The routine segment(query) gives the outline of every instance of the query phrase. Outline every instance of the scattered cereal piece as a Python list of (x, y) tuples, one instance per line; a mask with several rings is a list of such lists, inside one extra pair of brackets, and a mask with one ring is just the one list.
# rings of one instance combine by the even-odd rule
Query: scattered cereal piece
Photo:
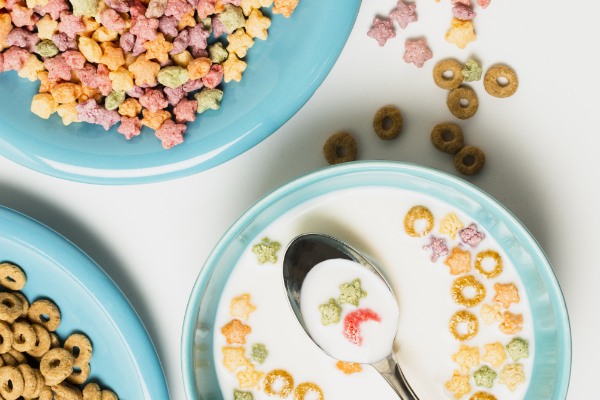
[(444, 264), (450, 267), (450, 273), (453, 275), (459, 275), (463, 273), (471, 272), (471, 253), (467, 250), (462, 250), (458, 247), (454, 247), (452, 250), (452, 254), (445, 260)]
[[(125, 117), (133, 118), (137, 117), (142, 110), (142, 107), (138, 100), (134, 98), (127, 98), (119, 107), (118, 113)], [(141, 120), (140, 123), (141, 125)]]
[(26, 78), (33, 82), (38, 79), (38, 74), (45, 70), (44, 64), (40, 61), (38, 59), (34, 54), (30, 54), (28, 59), (18, 73), (19, 77)]
[[(264, 390), (267, 395), (273, 396), (277, 396), (281, 398), (285, 398), (292, 392), (294, 385), (294, 380), (292, 376), (285, 370), (273, 370), (266, 375), (264, 381)], [(280, 388), (277, 392), (273, 387), (275, 383), (279, 383)]]
[(476, 371), (473, 375), (475, 381), (478, 386), (484, 386), (488, 388), (493, 388), (494, 381), (497, 377), (497, 373), (488, 367), (484, 366)]
[(221, 21), (219, 20), (218, 15), (213, 15), (211, 21), (211, 22), (213, 29), (213, 34), (214, 38), (218, 38), (219, 37), (225, 33), (232, 33), (230, 32), (226, 32), (225, 27)]
[[(462, 341), (466, 341), (471, 339), (477, 334), (478, 330), (478, 322), (476, 316), (469, 312), (464, 310), (462, 310), (455, 313), (450, 320), (449, 329), (451, 333), (456, 340)], [(464, 334), (459, 334), (457, 330), (457, 325), (464, 322), (467, 326), (467, 332)]]
[(208, 46), (208, 50), (209, 56), (212, 62), (212, 63), (219, 64), (223, 63), (228, 58), (229, 54), (224, 48), (222, 43), (217, 41), (214, 45)]
[(344, 335), (350, 342), (359, 346), (361, 345), (363, 339), (360, 333), (360, 325), (364, 322), (368, 321), (372, 321), (381, 322), (379, 315), (368, 308), (364, 308), (353, 311), (347, 314), (344, 320)]
[[(457, 171), (464, 175), (471, 176), (479, 173), (484, 167), (486, 158), (484, 153), (478, 148), (474, 146), (464, 146), (455, 156), (454, 161), (454, 165)], [(465, 159), (469, 156), (473, 158), (474, 162), (468, 166), (465, 163)]]
[(157, 75), (157, 80), (162, 84), (167, 87), (171, 88), (175, 88), (181, 86), (189, 81), (189, 75), (187, 69), (179, 66), (170, 66), (160, 70)]
[(457, 45), (461, 49), (465, 49), (468, 43), (476, 41), (477, 38), (474, 32), (473, 22), (469, 20), (468, 21), (464, 21), (457, 18), (453, 18), (450, 31), (446, 34), (445, 39), (448, 43), (452, 43)]
[[(231, 4), (226, 4), (224, 12), (223, 12), (218, 16), (218, 20), (222, 23), (225, 29), (225, 32), (231, 33), (240, 28), (245, 27), (245, 19), (241, 8), (235, 6)], [(275, 10), (272, 11), (276, 14)]]
[(251, 392), (246, 392), (240, 391), (234, 388), (234, 395), (233, 393), (234, 400), (253, 400), (253, 396)]
[(57, 84), (50, 92), (55, 100), (60, 104), (72, 103), (76, 101), (80, 97), (82, 92), (80, 86), (69, 82)]
[(52, 36), (52, 40), (57, 47), (61, 51), (74, 50), (78, 50), (78, 44), (76, 40), (69, 38), (65, 33), (59, 33)]
[(159, 26), (159, 19), (148, 19), (144, 16), (140, 16), (130, 30), (130, 32), (137, 36), (138, 39), (142, 39), (146, 41), (151, 41), (157, 39), (157, 30)]
[(287, 18), (289, 18), (298, 4), (300, 0), (275, 0), (274, 2), (275, 4), (272, 10), (273, 14), (283, 14)]
[(79, 16), (84, 15), (90, 17), (96, 16), (98, 9), (98, 0), (70, 0), (73, 7), (73, 13)]
[(168, 0), (164, 15), (169, 16), (174, 16), (177, 20), (181, 20), (184, 16), (184, 15), (189, 13), (194, 9), (187, 1), (183, 0)]
[[(201, 92), (194, 95), (194, 96), (198, 102), (198, 108), (197, 112), (201, 113), (209, 109), (218, 110), (220, 106), (220, 103), (223, 97), (223, 91), (216, 89), (210, 89), (206, 88)], [(261, 254), (257, 253), (259, 259), (265, 256), (265, 252), (261, 257)], [(262, 248), (260, 251), (264, 251)]]
[(245, 325), (238, 319), (234, 319), (224, 326), (221, 330), (222, 334), (225, 336), (228, 343), (231, 344), (237, 343), (242, 344), (246, 344), (245, 336), (251, 332), (251, 328), (249, 326)]
[(173, 45), (172, 50), (169, 51), (169, 54), (174, 55), (179, 54), (187, 49), (190, 43), (189, 35), (189, 31), (187, 30), (182, 30), (184, 31), (180, 32), (173, 42)]
[(253, 46), (254, 42), (251, 36), (247, 34), (243, 28), (240, 28), (233, 33), (228, 35), (227, 39), (229, 43), (227, 50), (230, 54), (234, 53), (240, 58), (246, 57), (247, 50)]
[(257, 387), (260, 381), (264, 375), (264, 372), (260, 372), (256, 371), (254, 365), (249, 364), (244, 371), (237, 372), (238, 381), (239, 379), (240, 388), (250, 388)]
[(261, 364), (263, 364), (267, 357), (269, 353), (264, 344), (257, 343), (251, 346), (251, 348), (250, 359)]
[(500, 373), (500, 377), (498, 383), (504, 384), (513, 392), (517, 389), (518, 385), (522, 384), (526, 382), (523, 365), (521, 364), (506, 364), (502, 369)]
[(81, 22), (85, 25), (85, 31), (80, 35), (91, 38), (93, 34), (100, 26), (100, 25), (93, 17), (87, 16), (82, 16)]
[(161, 62), (165, 62), (170, 59), (168, 54), (173, 48), (173, 44), (165, 40), (163, 33), (158, 33), (156, 39), (145, 42), (143, 45), (147, 50), (146, 57), (149, 59), (156, 59)]
[(105, 106), (107, 110), (114, 110), (116, 109), (124, 102), (125, 98), (125, 91), (115, 90), (114, 90), (106, 97), (105, 102)]
[(134, 136), (138, 136), (141, 132), (142, 123), (140, 119), (136, 117), (131, 117), (131, 118), (122, 115), (121, 119), (121, 123), (118, 129), (118, 132), (124, 135), (127, 140), (129, 140)]
[[(459, 87), (462, 82), (463, 82), (464, 78), (461, 72), (463, 67), (457, 62), (453, 60), (446, 60), (439, 63), (434, 67), (433, 72), (434, 83), (439, 87), (446, 90), (452, 90)], [(444, 73), (448, 72), (452, 72), (452, 77), (448, 78), (444, 77)], [(455, 152), (459, 150), (453, 151)]]
[[(357, 148), (356, 141), (353, 136), (345, 132), (338, 132), (327, 139), (323, 149), (324, 156), (327, 162), (331, 165), (355, 161), (357, 156)], [(337, 151), (340, 147), (346, 150), (346, 155), (343, 157), (338, 156)]]
[(146, 84), (153, 85), (156, 80), (155, 78), (160, 70), (160, 65), (157, 63), (148, 60), (145, 55), (141, 54), (134, 63), (129, 66), (129, 71), (133, 73), (135, 80), (136, 85), (141, 85)]
[(215, 9), (215, 4), (216, 0), (199, 0), (199, 1), (196, 7), (198, 12), (198, 18), (203, 19), (207, 18), (210, 15), (214, 14), (216, 10)]
[(449, 254), (449, 250), (445, 243), (445, 239), (441, 238), (442, 239), (437, 239), (432, 235), (430, 236), (431, 244), (429, 245), (423, 246), (423, 250), (431, 250), (432, 254), (431, 261), (434, 262), (440, 257)]
[(454, 398), (459, 399), (464, 395), (471, 391), (471, 387), (469, 383), (469, 375), (460, 375), (458, 371), (454, 371), (452, 379), (445, 384), (446, 389), (454, 393)]
[(109, 72), (109, 78), (111, 81), (113, 90), (126, 91), (126, 92), (131, 90), (135, 87), (133, 80), (133, 74), (123, 67), (119, 67), (116, 71)]
[(15, 3), (10, 14), (13, 24), (17, 27), (22, 27), (26, 26), (33, 25), (37, 22), (32, 17), (34, 12), (33, 10)]
[(99, 44), (93, 39), (82, 36), (80, 36), (78, 40), (78, 48), (79, 50), (89, 62), (96, 63), (100, 62), (103, 54), (102, 50)]
[(189, 13), (184, 15), (178, 23), (177, 27), (178, 31), (182, 31), (183, 30), (187, 27), (195, 27), (197, 24), (195, 19), (194, 18), (194, 12), (196, 12), (192, 9), (193, 10)]
[(488, 7), (491, 2), (491, 0), (477, 0), (478, 5), (482, 7), (484, 9)]
[(419, 20), (415, 13), (416, 4), (406, 5), (402, 0), (398, 0), (397, 8), (389, 14), (389, 18), (396, 21), (402, 29), (406, 29), (409, 23), (416, 22)]
[(458, 232), (462, 242), (469, 245), (471, 247), (475, 247), (485, 238), (485, 234), (478, 232), (476, 225), (474, 223), (463, 229)]
[[(405, 231), (409, 236), (414, 237), (420, 237), (424, 236), (430, 232), (433, 228), (434, 224), (434, 220), (433, 215), (427, 207), (418, 205), (411, 208), (406, 215), (404, 221), (404, 227)], [(421, 219), (425, 220), (427, 224), (424, 230), (420, 232), (415, 231), (414, 225), (416, 221), (421, 220)]]
[(57, 27), (59, 22), (54, 21), (49, 14), (48, 14), (41, 18), (36, 25), (38, 30), (38, 35), (40, 39), (52, 39), (52, 36), (58, 32)]
[(319, 386), (313, 383), (309, 382), (305, 382), (298, 385), (295, 391), (294, 396), (294, 400), (304, 400), (308, 393), (310, 393), (313, 395), (309, 398), (316, 400), (323, 400), (324, 398), (323, 392)]
[(368, 31), (367, 35), (377, 41), (380, 47), (383, 47), (389, 39), (397, 37), (393, 27), (393, 21), (389, 20), (383, 20), (377, 17), (375, 17), (373, 21), (373, 28)]
[[(49, 58), (44, 61), (44, 67), (49, 71), (48, 79), (52, 82), (56, 82), (60, 80), (69, 81), (71, 77), (71, 69), (66, 60), (61, 54), (53, 58)], [(5, 55), (6, 58), (6, 52)]]
[[(516, 75), (513, 70), (506, 66), (496, 66), (489, 69), (484, 78), (484, 86), (487, 92), (491, 95), (498, 98), (504, 98), (512, 96), (518, 90), (518, 80)], [(501, 77), (505, 78), (509, 83), (505, 86), (500, 86), (496, 80)]]
[(35, 114), (42, 118), (47, 119), (57, 110), (58, 104), (50, 94), (44, 93), (46, 94), (36, 94), (33, 98), (31, 106), (31, 111)]
[(446, 234), (450, 236), (450, 238), (454, 240), (456, 238), (456, 234), (458, 230), (464, 227), (463, 223), (460, 221), (455, 213), (451, 213), (446, 215), (442, 221), (441, 221), (439, 233)]
[[(467, 275), (456, 279), (453, 284), (451, 292), (453, 300), (458, 304), (465, 307), (473, 307), (485, 299), (486, 292), (485, 286), (472, 275)], [(463, 293), (463, 290), (468, 287), (472, 287), (475, 292), (475, 296), (471, 298), (467, 298)]]
[(351, 363), (340, 361), (339, 360), (336, 364), (336, 368), (348, 375), (354, 373), (361, 372), (362, 368), (360, 364), (356, 363)]
[(153, 18), (157, 19), (163, 16), (167, 6), (167, 0), (150, 0), (148, 6), (148, 8), (145, 14), (145, 17), (150, 19)]
[(262, 40), (267, 40), (268, 36), (268, 29), (271, 24), (271, 20), (267, 17), (263, 16), (260, 10), (256, 9), (250, 13), (249, 17), (246, 21), (246, 31), (250, 36), (254, 38), (258, 38)]
[(111, 93), (112, 89), (112, 82), (109, 77), (109, 71), (107, 67), (103, 64), (99, 64), (96, 73), (96, 84), (98, 88), (102, 93), (103, 96), (107, 96)]
[(511, 357), (513, 361), (517, 361), (522, 358), (528, 358), (529, 356), (528, 345), (528, 341), (521, 338), (515, 338), (507, 344), (506, 348), (508, 353)]
[(342, 294), (338, 297), (338, 304), (344, 304), (348, 303), (358, 307), (360, 299), (367, 297), (367, 292), (361, 289), (361, 282), (358, 278), (350, 283), (345, 283), (340, 286), (340, 290)]
[[(229, 57), (223, 64), (223, 68), (224, 78), (225, 82), (229, 82), (234, 79), (237, 82), (241, 81), (243, 72), (247, 66), (246, 62), (239, 60), (235, 54), (230, 53)], [(206, 76), (203, 81), (208, 88), (210, 86), (205, 83)]]
[(59, 32), (64, 33), (70, 38), (75, 39), (78, 34), (85, 31), (85, 26), (82, 22), (80, 16), (73, 15), (72, 13), (66, 11), (62, 11), (60, 15), (60, 22), (57, 28)]
[(333, 323), (338, 324), (341, 318), (342, 309), (337, 303), (335, 299), (331, 298), (328, 303), (322, 304), (318, 308), (322, 315), (321, 321), (323, 325), (327, 325)]
[(175, 106), (186, 96), (186, 92), (184, 91), (183, 87), (171, 88), (166, 87), (164, 90), (165, 94), (167, 97), (168, 101), (171, 105)]
[(221, 348), (224, 355), (223, 364), (230, 372), (234, 372), (239, 367), (243, 367), (248, 365), (249, 363), (248, 359), (244, 356), (245, 350), (243, 347), (227, 347), (225, 346)]
[(121, 118), (119, 114), (115, 111), (107, 110), (103, 107), (98, 105), (94, 99), (91, 99), (79, 104), (76, 107), (79, 114), (79, 119), (82, 121), (102, 125), (105, 130), (109, 130), (111, 126), (115, 125), (116, 123), (120, 122)]
[[(478, 253), (475, 262), (475, 268), (479, 274), (487, 278), (487, 279), (491, 279), (500, 275), (503, 270), (503, 264), (501, 256), (497, 252), (490, 250), (489, 250)], [(482, 266), (482, 261), (487, 258), (492, 258), (495, 263), (495, 268), (491, 271), (486, 271)]]
[(187, 70), (189, 75), (189, 79), (194, 80), (200, 79), (206, 75), (209, 71), (213, 62), (208, 58), (203, 57), (195, 59), (187, 66)]
[(181, 67), (186, 68), (194, 59), (194, 58), (189, 51), (185, 50), (184, 51), (180, 53), (175, 55), (171, 55), (171, 59), (173, 60), (175, 64)]
[[(391, 106), (387, 106), (378, 110), (375, 115), (373, 121), (373, 127), (376, 133), (381, 140), (391, 140), (397, 137), (401, 132), (403, 125), (403, 120), (402, 115), (397, 108)], [(391, 121), (391, 125), (388, 129), (384, 128), (384, 122), (387, 118)]]
[(484, 304), (480, 312), (480, 316), (485, 324), (488, 325), (492, 324), (494, 322), (500, 322), (504, 320), (500, 312), (501, 305), (497, 304), (492, 305)]
[(86, 101), (90, 99), (94, 99), (97, 103), (100, 103), (103, 97), (101, 92), (96, 88), (91, 88), (84, 85), (82, 85), (82, 94), (80, 98), (78, 99), (79, 103), (85, 102)]
[(520, 332), (522, 329), (523, 318), (522, 314), (514, 314), (508, 311), (505, 311), (503, 316), (504, 320), (499, 326), (500, 331), (506, 334), (514, 334)]
[(493, 367), (499, 367), (505, 361), (507, 357), (504, 348), (500, 342), (494, 342), (496, 343), (488, 344), (484, 345), (486, 352), (484, 356), (482, 357), (482, 361), (489, 362)]
[(248, 16), (251, 12), (253, 10), (258, 10), (261, 6), (261, 0), (242, 0), (240, 4), (240, 8), (241, 7), (244, 14), (244, 15)]
[(472, 395), (469, 400), (497, 400), (497, 399), (494, 395), (481, 391), (479, 392), (477, 392)]
[(76, 108), (77, 102), (73, 102), (71, 103), (63, 104), (57, 107), (57, 113), (62, 119), (64, 125), (67, 126), (74, 122), (82, 122), (78, 118), (78, 113)]
[(3, 70), (8, 71), (13, 70), (20, 71), (28, 60), (30, 54), (25, 50), (15, 46), (13, 46), (3, 53), (4, 58), (3, 65)]
[(425, 62), (433, 57), (432, 53), (427, 47), (427, 43), (426, 39), (421, 39), (415, 42), (409, 41), (405, 41), (405, 47), (406, 51), (402, 59), (407, 63), (412, 63), (419, 68), (423, 67)]
[(452, 10), (454, 16), (459, 19), (462, 20), (471, 20), (478, 14), (475, 12), (470, 8), (464, 5), (456, 5)]
[(461, 72), (464, 77), (466, 82), (470, 82), (477, 81), (481, 80), (481, 76), (483, 72), (483, 67), (482, 69), (481, 64), (471, 58), (470, 58), (466, 64), (465, 68)]
[(19, 28), (14, 28), (6, 35), (4, 44), (7, 46), (18, 46), (26, 50), (31, 53), (36, 51), (36, 46), (40, 41), (39, 37), (35, 34), (30, 32), (25, 29)]
[(229, 312), (232, 316), (240, 318), (244, 320), (248, 320), (249, 314), (255, 311), (256, 307), (250, 304), (250, 294), (244, 294), (240, 296), (232, 299)]
[(102, 26), (96, 30), (92, 35), (92, 39), (100, 43), (107, 42), (115, 42), (118, 38), (119, 35), (117, 31), (113, 31), (103, 26)]
[(461, 367), (462, 372), (468, 373), (471, 367), (476, 367), (480, 364), (479, 357), (479, 347), (470, 347), (465, 345), (461, 345), (459, 352), (453, 355), (452, 356), (453, 361), (457, 362)]
[[(271, 241), (268, 237), (262, 239), (261, 243), (257, 244), (252, 247), (252, 252), (256, 254), (258, 259), (259, 264), (264, 264), (267, 262), (276, 263), (278, 259), (276, 253), (281, 247), (280, 243), (275, 241)], [(201, 105), (199, 100), (199, 113), (200, 111)], [(203, 93), (207, 90), (205, 90), (201, 93)]]
[(153, 113), (147, 109), (143, 109), (142, 112), (143, 115), (142, 124), (156, 131), (161, 128), (165, 121), (170, 120), (172, 116), (171, 113), (165, 110), (159, 110)]
[(163, 148), (169, 149), (176, 145), (183, 143), (184, 139), (183, 134), (186, 131), (187, 127), (185, 124), (177, 124), (171, 120), (166, 120), (163, 124), (159, 129), (155, 131), (155, 136), (162, 141)]
[(70, 50), (63, 53), (61, 53), (66, 62), (69, 67), (73, 70), (84, 68), (85, 63), (86, 59), (81, 53), (77, 51)]
[(518, 294), (518, 290), (514, 283), (503, 284), (497, 283), (493, 286), (497, 293), (494, 298), (494, 301), (501, 303), (505, 309), (509, 308), (511, 303), (519, 303), (520, 299)]

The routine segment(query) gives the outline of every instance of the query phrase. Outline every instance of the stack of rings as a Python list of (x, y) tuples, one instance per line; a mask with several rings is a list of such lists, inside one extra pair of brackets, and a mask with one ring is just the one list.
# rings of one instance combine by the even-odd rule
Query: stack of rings
[[(478, 322), (476, 316), (468, 311), (463, 310), (455, 313), (450, 320), (449, 329), (451, 333), (456, 340), (462, 341), (466, 341), (472, 339), (478, 332)], [(467, 333), (462, 335), (457, 332), (457, 326), (461, 323), (467, 323)]]
[(303, 400), (308, 392), (312, 392), (314, 394), (313, 398), (317, 400), (323, 400), (324, 396), (322, 391), (319, 386), (313, 383), (308, 382), (299, 384), (295, 391), (294, 400)]
[[(453, 284), (452, 289), (452, 297), (455, 302), (460, 305), (466, 307), (472, 307), (478, 304), (484, 300), (486, 294), (486, 290), (484, 285), (480, 282), (472, 275), (468, 275), (456, 279)], [(473, 287), (476, 293), (474, 298), (466, 298), (463, 293), (463, 290), (467, 287)]]
[[(503, 270), (503, 262), (501, 256), (496, 252), (492, 250), (489, 250), (478, 253), (475, 262), (475, 268), (478, 272), (481, 275), (488, 279), (491, 279), (498, 276)], [(481, 263), (485, 258), (492, 258), (495, 262), (495, 268), (491, 271), (487, 271), (483, 269)]]
[(82, 334), (74, 334), (69, 336), (65, 342), (64, 347), (70, 354), (73, 354), (75, 347), (79, 348), (79, 352), (78, 356), (74, 358), (73, 366), (81, 370), (78, 372), (73, 372), (67, 379), (67, 381), (73, 384), (80, 384), (85, 382), (89, 376), (90, 372), (90, 365), (89, 365), (92, 355), (92, 344), (88, 337)]
[[(427, 207), (423, 206), (413, 206), (406, 215), (404, 221), (404, 227), (407, 234), (412, 237), (421, 237), (426, 235), (433, 229), (434, 223), (434, 218), (431, 212)], [(414, 224), (418, 219), (422, 219), (426, 220), (427, 224), (426, 228), (420, 232), (416, 232), (414, 228)]]
[[(278, 397), (283, 398), (287, 397), (292, 391), (294, 386), (294, 381), (291, 375), (287, 371), (283, 370), (274, 370), (269, 372), (264, 379), (264, 390), (267, 395), (273, 395)], [(280, 391), (277, 392), (273, 390), (272, 385), (278, 380), (283, 380), (283, 386)]]
[(74, 359), (71, 353), (65, 349), (57, 348), (48, 351), (42, 358), (40, 362), (40, 370), (48, 386), (53, 386), (63, 381), (73, 373), (73, 363)]

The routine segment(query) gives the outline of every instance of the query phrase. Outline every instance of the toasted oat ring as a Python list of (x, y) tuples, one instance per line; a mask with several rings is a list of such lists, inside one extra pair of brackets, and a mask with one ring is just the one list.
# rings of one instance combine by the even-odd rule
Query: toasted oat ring
[[(487, 72), (484, 78), (484, 86), (486, 91), (491, 95), (498, 98), (504, 98), (512, 96), (518, 90), (518, 80), (516, 75), (513, 70), (506, 66), (501, 65), (490, 68)], [(499, 77), (503, 77), (509, 81), (507, 85), (503, 87), (498, 84), (497, 80)]]
[(68, 382), (75, 385), (82, 384), (88, 379), (90, 373), (91, 367), (90, 369), (90, 364), (86, 364), (81, 367), (79, 371), (75, 371), (75, 369), (73, 372), (70, 376), (66, 378), (67, 382)]
[(0, 321), (0, 354), (7, 353), (12, 348), (13, 334), (11, 329), (9, 325), (3, 321)]
[[(464, 175), (470, 176), (478, 174), (484, 167), (486, 158), (484, 153), (478, 148), (474, 146), (465, 146), (455, 155), (454, 160), (454, 166), (458, 172)], [(473, 157), (474, 161), (472, 165), (467, 166), (465, 163), (465, 159), (469, 156)]]
[[(45, 381), (43, 376), (39, 370), (34, 368), (34, 372), (36, 377), (37, 382), (36, 389), (32, 397), (33, 398), (39, 397), (40, 400), (42, 400), (43, 399), (42, 394), (46, 387), (50, 388), (49, 387), (45, 385)], [(52, 399), (52, 397), (49, 398)]]
[(50, 335), (46, 329), (42, 326), (38, 324), (33, 324), (32, 327), (36, 335), (36, 340), (35, 344), (33, 348), (27, 351), (28, 354), (34, 357), (42, 357), (45, 353), (49, 351), (51, 347), (51, 339)]
[[(56, 330), (60, 324), (61, 320), (61, 316), (60, 311), (56, 305), (52, 301), (46, 300), (38, 300), (31, 304), (28, 313), (28, 319), (33, 323), (40, 324), (49, 331), (52, 332)], [(41, 318), (44, 314), (50, 319)]]
[[(449, 154), (454, 154), (462, 148), (464, 143), (464, 136), (461, 129), (457, 125), (450, 123), (440, 123), (434, 127), (431, 133), (431, 140), (433, 145), (440, 151)], [(447, 132), (452, 135), (452, 140), (448, 141), (444, 140), (443, 134)]]
[(101, 391), (99, 385), (95, 383), (88, 383), (83, 390), (83, 400), (101, 400)]
[(118, 400), (118, 398), (116, 394), (113, 391), (109, 390), (102, 390), (101, 395), (101, 399), (104, 400)]
[(479, 392), (477, 392), (471, 396), (469, 400), (497, 400), (497, 398), (493, 395), (489, 393), (481, 391)]
[(0, 292), (0, 320), (6, 321), (12, 323), (21, 315), (22, 311), (22, 304), (20, 299), (14, 295), (10, 293), (4, 292)]
[(45, 380), (47, 385), (52, 386), (47, 382), (49, 381), (53, 384), (57, 381), (62, 381), (72, 374), (73, 370), (73, 364), (74, 358), (70, 351), (65, 349), (57, 348), (48, 351), (42, 358), (40, 364), (40, 370)]
[[(294, 386), (294, 382), (293, 378), (287, 371), (278, 369), (279, 370), (274, 370), (268, 373), (264, 379), (264, 390), (267, 395), (274, 395), (283, 398), (287, 397), (292, 391)], [(280, 391), (276, 392), (272, 389), (272, 384), (280, 379), (284, 381), (284, 385)]]
[[(478, 304), (484, 300), (486, 294), (486, 290), (484, 285), (480, 282), (472, 275), (468, 275), (466, 276), (460, 277), (455, 280), (452, 287), (452, 296), (454, 301), (458, 304), (465, 307), (472, 307)], [(471, 298), (466, 298), (463, 293), (463, 291), (466, 287), (470, 287), (474, 288), (476, 292), (475, 297)]]
[(8, 263), (2, 263), (0, 266), (0, 285), (1, 285), (11, 290), (21, 290), (25, 286), (26, 282), (26, 276), (22, 269), (15, 265)]
[[(447, 99), (447, 105), (451, 113), (455, 116), (460, 119), (467, 119), (472, 117), (477, 112), (479, 104), (477, 96), (472, 90), (465, 87), (460, 87), (451, 91)], [(460, 104), (460, 99), (464, 99), (468, 100), (469, 104), (468, 106), (463, 108)]]
[(11, 329), (13, 333), (13, 338), (12, 347), (19, 352), (25, 352), (32, 349), (35, 346), (37, 337), (35, 332), (29, 323), (25, 322), (16, 322), (12, 325)]
[[(393, 139), (398, 136), (402, 129), (403, 125), (403, 119), (401, 113), (394, 107), (388, 106), (382, 108), (378, 110), (374, 117), (373, 122), (373, 127), (375, 131), (381, 140), (389, 140)], [(388, 117), (392, 122), (391, 128), (384, 129), (383, 122)]]
[(37, 378), (35, 373), (33, 369), (27, 364), (21, 364), (16, 368), (21, 372), (24, 382), (24, 389), (22, 395), (25, 398), (33, 398), (33, 394), (35, 393), (37, 386)]
[[(475, 268), (478, 272), (481, 275), (488, 279), (491, 279), (498, 276), (503, 270), (503, 262), (501, 256), (496, 252), (492, 250), (488, 250), (478, 253), (475, 262)], [(487, 271), (482, 268), (481, 263), (485, 258), (492, 258), (495, 262), (495, 268), (491, 271)]]
[(88, 337), (82, 334), (73, 334), (67, 338), (64, 345), (64, 349), (65, 349), (72, 354), (75, 347), (79, 347), (79, 354), (74, 360), (73, 366), (81, 368), (90, 362), (92, 355), (92, 344)]
[(73, 400), (78, 399), (82, 399), (82, 392), (76, 387), (66, 382), (62, 382), (62, 383), (52, 386), (52, 389), (55, 393), (55, 397), (62, 399), (69, 399)]
[(21, 396), (24, 390), (24, 382), (23, 377), (21, 373), (17, 368), (10, 366), (0, 367), (0, 394), (4, 400), (15, 400)]
[[(340, 132), (331, 136), (326, 142), (323, 149), (324, 155), (327, 162), (331, 165), (354, 161), (356, 160), (357, 152), (357, 147), (355, 139), (349, 134), (345, 132)], [(341, 147), (346, 150), (346, 156), (338, 158), (337, 149)]]
[[(434, 218), (431, 212), (427, 207), (423, 206), (413, 206), (406, 215), (404, 221), (404, 227), (407, 234), (412, 237), (420, 237), (424, 236), (430, 232), (433, 228), (434, 224)], [(420, 233), (415, 231), (414, 226), (415, 221), (420, 219), (425, 219), (427, 223), (426, 228)]]
[(57, 334), (52, 332), (49, 332), (51, 344), (50, 348), (52, 349), (53, 348), (61, 347), (60, 339), (59, 338)]
[(39, 394), (39, 396), (38, 400), (53, 400), (53, 392), (50, 386), (43, 386)]
[(22, 306), (22, 310), (21, 314), (18, 318), (27, 318), (29, 307), (29, 303), (26, 297), (22, 294), (18, 292), (11, 293), (21, 300)]
[(10, 349), (6, 355), (10, 356), (11, 357), (15, 360), (16, 364), (17, 365), (13, 365), (16, 367), (21, 364), (26, 364), (28, 363), (27, 359), (22, 353), (18, 351), (13, 348), (14, 349)]
[(316, 400), (323, 400), (324, 396), (322, 391), (319, 386), (313, 383), (307, 382), (299, 384), (295, 391), (294, 400), (304, 400), (307, 392), (312, 392), (316, 394)]
[[(449, 329), (451, 333), (456, 340), (463, 341), (469, 340), (477, 334), (478, 330), (478, 323), (477, 319), (475, 315), (467, 311), (462, 310), (455, 313), (450, 320)], [(466, 334), (462, 335), (458, 333), (457, 329), (457, 325), (461, 323), (466, 323), (468, 330)]]
[[(450, 90), (458, 88), (464, 79), (462, 72), (463, 67), (457, 62), (452, 60), (447, 60), (439, 63), (434, 67), (433, 72), (433, 79), (437, 86), (443, 89)], [(443, 74), (448, 71), (453, 72), (453, 77), (448, 79), (443, 76)]]

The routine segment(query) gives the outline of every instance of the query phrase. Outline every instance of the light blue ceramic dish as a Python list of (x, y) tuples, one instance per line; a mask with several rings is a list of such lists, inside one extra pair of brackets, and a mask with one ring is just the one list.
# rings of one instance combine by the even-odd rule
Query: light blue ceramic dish
[(78, 248), (63, 237), (45, 226), (23, 215), (0, 206), (0, 262), (11, 262), (20, 266), (27, 274), (27, 284), (22, 291), (30, 302), (43, 298), (49, 298), (57, 304), (61, 311), (61, 323), (56, 332), (63, 342), (72, 333), (85, 333), (94, 345), (89, 382), (99, 383), (101, 387), (115, 391), (121, 400), (168, 400), (169, 396), (162, 368), (152, 343), (141, 321), (123, 294), (103, 270)]
[(182, 339), (182, 370), (185, 390), (188, 400), (222, 399), (215, 372), (212, 352), (213, 324), (221, 293), (232, 269), (250, 241), (275, 219), (299, 204), (332, 191), (363, 186), (379, 186), (401, 188), (427, 194), (449, 203), (485, 227), (504, 249), (517, 269), (526, 288), (534, 319), (536, 356), (526, 400), (565, 400), (569, 382), (571, 363), (571, 340), (568, 316), (563, 296), (550, 264), (539, 245), (523, 225), (502, 205), (473, 185), (446, 173), (422, 166), (397, 162), (367, 161), (346, 164), (325, 168), (300, 177), (276, 189), (262, 198), (245, 212), (226, 233), (212, 252), (201, 271), (191, 294), (184, 321)]
[(0, 154), (22, 165), (42, 173), (70, 180), (98, 184), (138, 184), (168, 180), (193, 174), (216, 166), (231, 159), (253, 147), (278, 129), (304, 105), (326, 77), (340, 54), (353, 26), (361, 0), (302, 0), (290, 18), (272, 14), (270, 9), (264, 13), (273, 19), (267, 42), (257, 39), (244, 60), (249, 64), (240, 83), (222, 84), (225, 95), (220, 109), (199, 114), (196, 121), (188, 124), (184, 143), (165, 151), (151, 129), (144, 126), (141, 135), (127, 141), (115, 126), (108, 132), (98, 125), (75, 123), (65, 127), (56, 113), (48, 120), (43, 120), (30, 112), (31, 99), (38, 92), (39, 82), (32, 83), (17, 76), (15, 71), (0, 74)]

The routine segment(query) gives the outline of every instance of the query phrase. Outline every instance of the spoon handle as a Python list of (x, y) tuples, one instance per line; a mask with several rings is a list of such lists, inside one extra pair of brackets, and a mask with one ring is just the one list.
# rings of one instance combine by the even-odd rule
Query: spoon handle
[(379, 362), (371, 364), (397, 393), (400, 399), (405, 400), (419, 400), (410, 386), (400, 367), (395, 360), (393, 354), (390, 354), (387, 358)]

